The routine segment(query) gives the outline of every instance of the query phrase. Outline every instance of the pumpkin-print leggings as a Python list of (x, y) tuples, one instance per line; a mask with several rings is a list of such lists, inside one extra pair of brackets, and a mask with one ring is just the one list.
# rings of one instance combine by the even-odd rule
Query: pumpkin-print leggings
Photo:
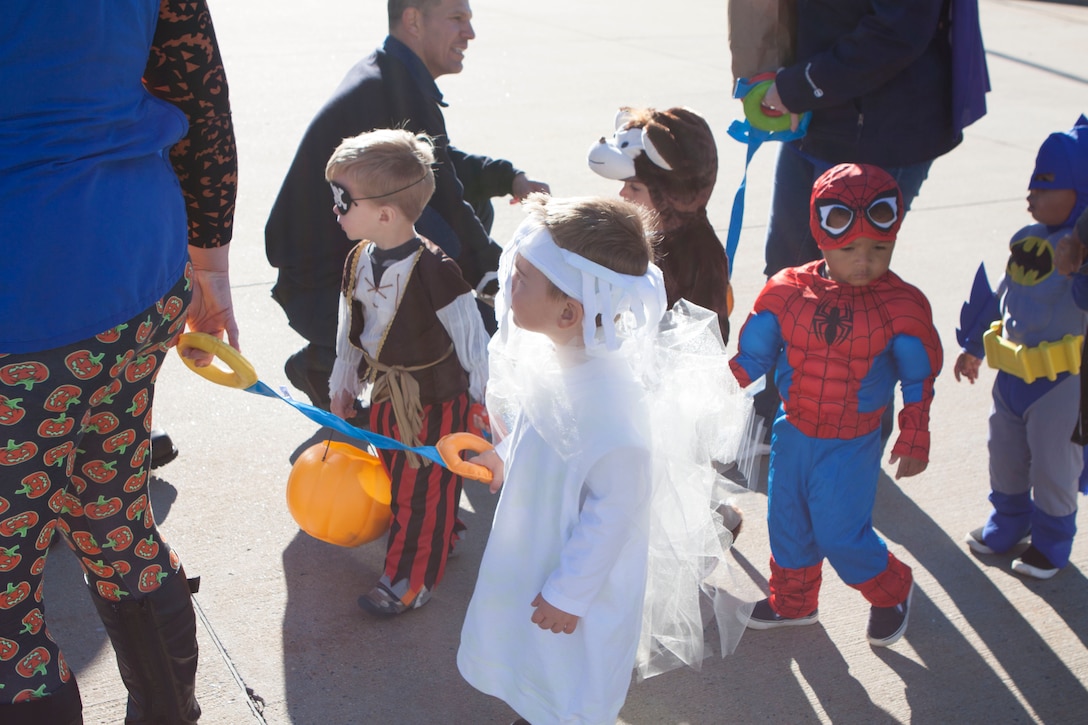
[(0, 703), (10, 703), (51, 694), (72, 677), (44, 622), (42, 595), (43, 571), (53, 537), (58, 531), (79, 559), (93, 594), (106, 600), (142, 599), (179, 571), (181, 562), (157, 532), (147, 491), (154, 382), (166, 354), (182, 330), (191, 294), (191, 268), (187, 264), (183, 278), (160, 301), (129, 321), (78, 343), (38, 353), (0, 354)]

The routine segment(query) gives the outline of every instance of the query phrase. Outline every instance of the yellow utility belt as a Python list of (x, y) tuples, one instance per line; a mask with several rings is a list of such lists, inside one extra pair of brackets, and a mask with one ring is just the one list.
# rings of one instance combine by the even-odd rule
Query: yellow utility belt
[(990, 367), (1016, 376), (1030, 384), (1042, 376), (1053, 382), (1057, 375), (1067, 371), (1079, 374), (1084, 336), (1067, 334), (1061, 340), (1054, 342), (1043, 342), (1033, 348), (1014, 343), (1002, 337), (1002, 322), (998, 321), (991, 324), (990, 329), (984, 333), (983, 340), (986, 359)]

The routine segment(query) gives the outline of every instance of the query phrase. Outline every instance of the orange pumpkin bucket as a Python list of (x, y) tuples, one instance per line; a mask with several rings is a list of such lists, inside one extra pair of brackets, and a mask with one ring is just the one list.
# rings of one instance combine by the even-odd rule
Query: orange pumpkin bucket
[(343, 442), (325, 441), (307, 448), (298, 458), (291, 469), (286, 488), (287, 507), (301, 529), (315, 538), (337, 546), (352, 547), (383, 537), (390, 525), (391, 483), (379, 459), (365, 451)]

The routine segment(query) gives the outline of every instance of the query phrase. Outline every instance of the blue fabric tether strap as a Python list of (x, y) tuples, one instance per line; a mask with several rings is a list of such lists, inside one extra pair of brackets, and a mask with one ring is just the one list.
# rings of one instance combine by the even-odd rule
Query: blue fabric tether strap
[(447, 467), (435, 446), (426, 446), (412, 447), (394, 439), (356, 427), (332, 413), (308, 404), (297, 401), (285, 394), (276, 391), (263, 382), (259, 381), (244, 390), (251, 393), (281, 400), (294, 408), (313, 421), (336, 431), (348, 437), (364, 441), (376, 448), (399, 450), (414, 453), (442, 466)]
[[(757, 128), (746, 118), (742, 121), (733, 121), (728, 130), (728, 135), (738, 141), (748, 146), (743, 177), (734, 198), (726, 243), (726, 250), (731, 275), (734, 268), (734, 259), (739, 240), (743, 219), (748, 168), (756, 152), (763, 143), (769, 141), (787, 142), (801, 138), (806, 133), (812, 114), (807, 112), (801, 116), (797, 131), (786, 130), (768, 131)], [(748, 79), (738, 79), (734, 93), (734, 98), (743, 98), (758, 86), (762, 86), (769, 81), (762, 79), (756, 83)]]

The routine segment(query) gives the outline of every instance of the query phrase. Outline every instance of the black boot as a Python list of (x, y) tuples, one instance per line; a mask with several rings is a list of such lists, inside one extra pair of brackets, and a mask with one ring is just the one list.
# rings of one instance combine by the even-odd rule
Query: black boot
[(125, 724), (185, 725), (197, 722), (201, 712), (195, 696), (198, 649), (196, 638), (196, 622), (189, 585), (182, 570), (166, 579), (161, 587), (143, 599), (114, 602), (103, 599), (92, 591), (91, 596), (114, 647), (121, 676), (129, 693)]
[(160, 428), (153, 428), (150, 434), (151, 451), (149, 468), (155, 469), (171, 462), (178, 456), (179, 452), (168, 433), (164, 430)]
[(313, 406), (329, 411), (331, 405), (328, 382), (331, 375), (336, 356), (333, 348), (310, 343), (286, 359), (284, 370), (289, 382), (308, 396)]
[(14, 704), (0, 704), (0, 723), (7, 725), (83, 725), (82, 704), (77, 684), (74, 677), (70, 681), (54, 692), (43, 698), (37, 698)]

